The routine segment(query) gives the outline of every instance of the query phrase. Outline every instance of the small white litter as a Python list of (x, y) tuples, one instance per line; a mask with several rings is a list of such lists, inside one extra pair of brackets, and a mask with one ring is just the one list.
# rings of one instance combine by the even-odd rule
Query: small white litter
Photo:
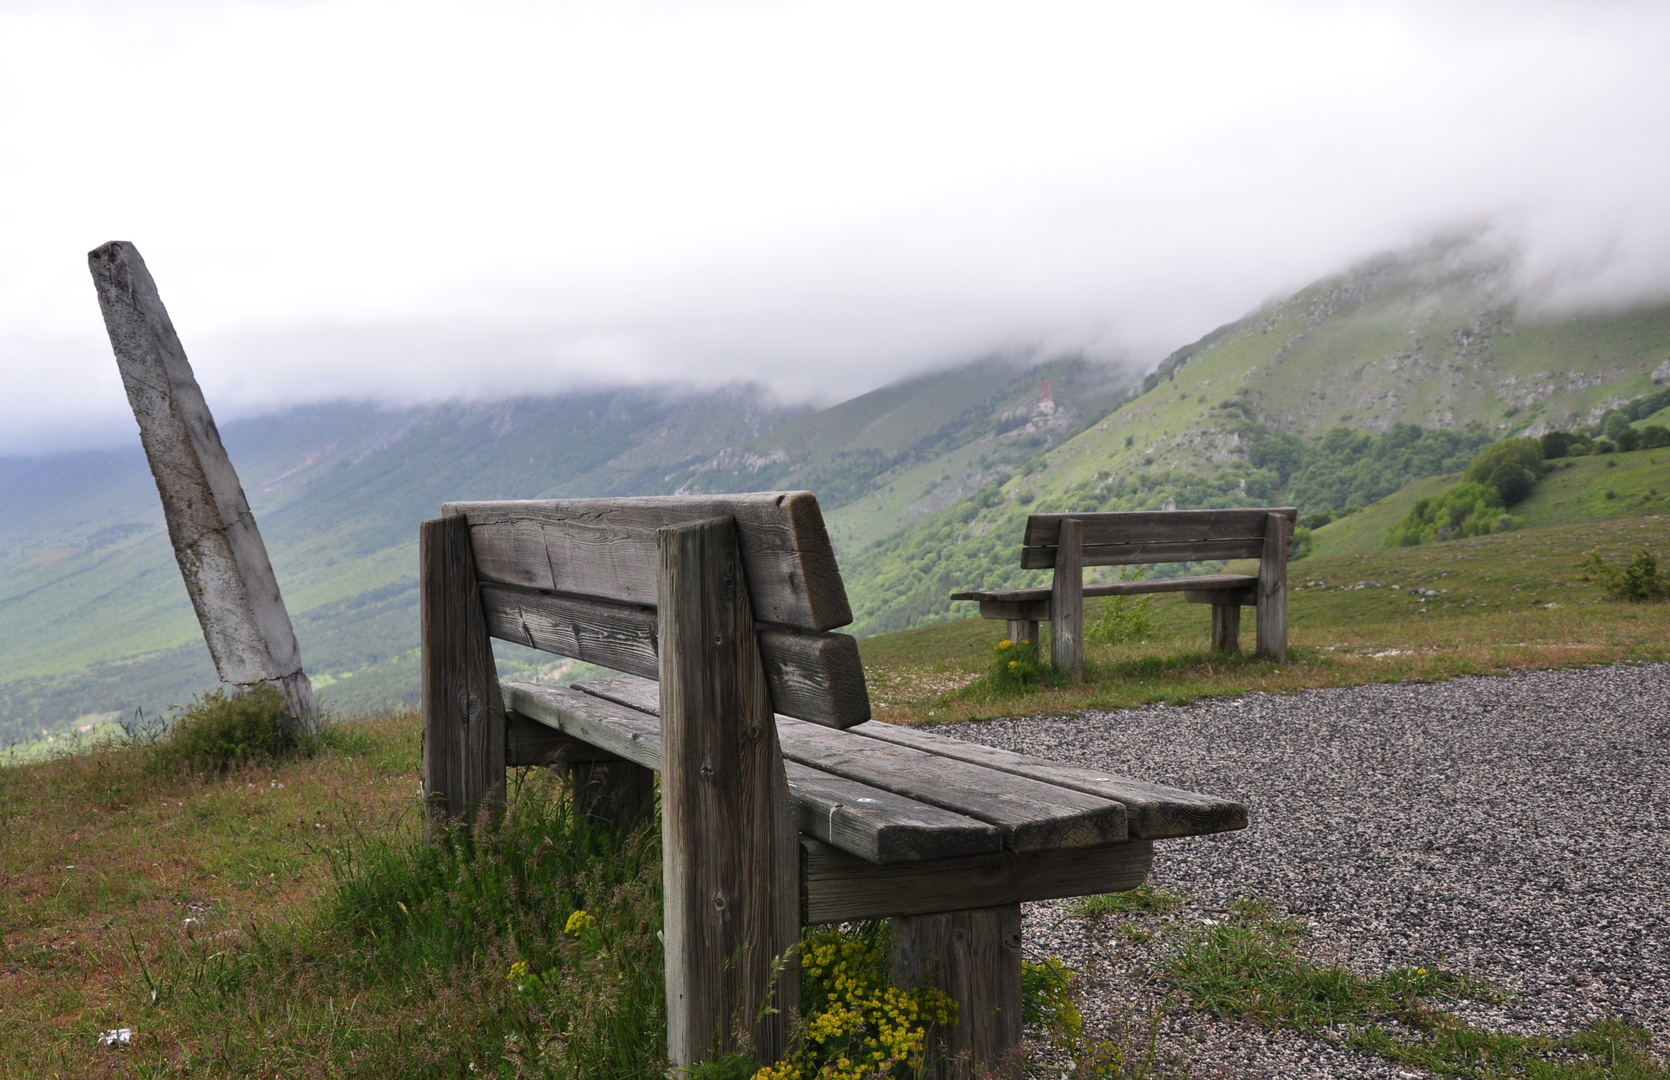
[(104, 1031), (99, 1037), (99, 1045), (105, 1046), (126, 1045), (131, 1041), (132, 1031), (128, 1027)]

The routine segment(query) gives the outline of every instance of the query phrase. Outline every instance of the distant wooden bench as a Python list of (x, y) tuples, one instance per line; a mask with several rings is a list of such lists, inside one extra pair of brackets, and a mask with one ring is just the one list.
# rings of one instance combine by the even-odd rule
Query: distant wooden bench
[[(424, 800), (433, 821), (492, 813), (503, 797), (507, 766), (562, 765), (585, 813), (614, 821), (652, 819), (660, 772), (669, 1056), (680, 1068), (739, 1044), (734, 1018), (751, 1018), (751, 1046), (766, 1061), (782, 1055), (799, 996), (796, 965), (773, 971), (773, 961), (791, 955), (802, 925), (891, 917), (897, 980), (907, 986), (931, 982), (958, 1001), (960, 1021), (931, 1052), (934, 1076), (961, 1076), (1011, 1060), (1021, 1037), (1020, 903), (1027, 901), (1131, 889), (1146, 879), (1154, 840), (1243, 828), (1247, 810), (1237, 803), (873, 721), (855, 639), (829, 632), (852, 617), (816, 500), (804, 491), (716, 497), (453, 503), (421, 527)], [(493, 636), (627, 673), (569, 687), (497, 681), (490, 644)]]
[[(1282, 661), (1286, 659), (1286, 566), (1297, 512), (1294, 508), (1029, 515), (1020, 558), (1022, 569), (1054, 569), (1051, 587), (953, 592), (953, 601), (978, 601), (983, 618), (1007, 620), (1010, 640), (1036, 642), (1039, 622), (1051, 623), (1051, 664), (1082, 682), (1084, 598), (1182, 591), (1187, 602), (1212, 604), (1212, 647), (1218, 651), (1237, 652), (1241, 606), (1257, 606), (1257, 654)], [(1223, 574), (1083, 585), (1083, 569), (1088, 566), (1114, 566), (1235, 559), (1260, 558), (1258, 575)]]

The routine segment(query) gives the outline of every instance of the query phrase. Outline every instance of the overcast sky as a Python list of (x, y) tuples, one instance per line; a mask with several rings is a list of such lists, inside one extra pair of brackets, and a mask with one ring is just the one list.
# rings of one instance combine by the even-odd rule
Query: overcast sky
[(1146, 364), (1265, 300), (1366, 255), (1457, 228), (1487, 227), (1524, 248), (1527, 282), (1568, 302), (1626, 302), (1670, 294), (1670, 4), (948, 3), (869, 2), (598, 4), (328, 0), (286, 3), (0, 2), (0, 452), (131, 442), (134, 434), (86, 268), (85, 251), (111, 238), (133, 240), (147, 259), (213, 407), (222, 418), (345, 395), (398, 402), (559, 390), (583, 382), (762, 382), (786, 397), (836, 401), (911, 372), (997, 350), (1074, 349)]

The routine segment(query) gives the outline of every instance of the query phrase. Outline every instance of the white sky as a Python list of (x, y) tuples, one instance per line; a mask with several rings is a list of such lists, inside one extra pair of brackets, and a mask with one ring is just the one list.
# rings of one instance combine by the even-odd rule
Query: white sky
[(1670, 295), (1670, 5), (1607, 3), (933, 3), (879, 2), (593, 4), (339, 0), (284, 3), (0, 2), (0, 453), (129, 441), (133, 431), (87, 273), (84, 252), (108, 239), (131, 239), (146, 257), (219, 417), (346, 395), (399, 402), (563, 389), (579, 382), (761, 381), (787, 396), (839, 400), (910, 372), (999, 349), (1074, 348), (1147, 363), (1274, 295), (1371, 253), (1453, 228), (1486, 225), (1525, 248), (1528, 282), (1583, 303)]

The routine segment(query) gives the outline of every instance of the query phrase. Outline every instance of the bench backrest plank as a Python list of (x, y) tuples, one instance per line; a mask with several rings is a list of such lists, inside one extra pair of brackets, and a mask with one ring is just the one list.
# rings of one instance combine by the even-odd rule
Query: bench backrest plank
[(509, 585), (655, 607), (658, 528), (718, 517), (735, 517), (756, 622), (821, 632), (851, 623), (852, 614), (817, 500), (810, 492), (769, 492), (719, 496), (454, 502), (443, 505), (443, 516), (464, 516), (470, 523), (477, 575), (483, 583)]
[(758, 630), (758, 640), (775, 711), (830, 727), (845, 728), (870, 720), (871, 710), (856, 641), (850, 635), (826, 633), (827, 626), (850, 622), (850, 609), (816, 500), (807, 492), (705, 497), (448, 503), (443, 513), (468, 522), (485, 617), (492, 637), (648, 678), (659, 677), (655, 584), (656, 530), (666, 524), (722, 516), (734, 517)]
[[(1022, 568), (1045, 569), (1056, 566), (1056, 551), (1062, 521), (1069, 518), (1082, 522), (1085, 566), (1125, 565), (1255, 558), (1263, 556), (1266, 517), (1272, 510), (1248, 509), (1030, 515), (1023, 541)], [(1286, 516), (1291, 524), (1297, 517), (1297, 508), (1280, 508), (1272, 512)]]

